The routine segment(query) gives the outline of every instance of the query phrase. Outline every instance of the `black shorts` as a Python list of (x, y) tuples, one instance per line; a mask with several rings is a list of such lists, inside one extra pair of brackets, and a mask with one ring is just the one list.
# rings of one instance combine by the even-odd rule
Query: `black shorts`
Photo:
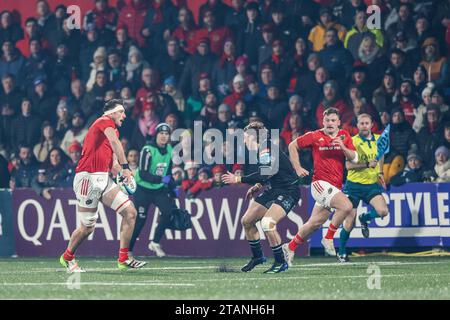
[(291, 211), (294, 206), (299, 203), (300, 197), (300, 188), (292, 189), (277, 189), (271, 188), (266, 190), (255, 199), (255, 201), (268, 209), (274, 203), (282, 207), (287, 215)]

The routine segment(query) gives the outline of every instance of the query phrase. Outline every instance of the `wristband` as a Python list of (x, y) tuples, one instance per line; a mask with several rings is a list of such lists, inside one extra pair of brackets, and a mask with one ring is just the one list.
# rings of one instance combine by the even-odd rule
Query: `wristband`
[(121, 164), (122, 169), (125, 170), (130, 170), (129, 164), (127, 163), (123, 164)]

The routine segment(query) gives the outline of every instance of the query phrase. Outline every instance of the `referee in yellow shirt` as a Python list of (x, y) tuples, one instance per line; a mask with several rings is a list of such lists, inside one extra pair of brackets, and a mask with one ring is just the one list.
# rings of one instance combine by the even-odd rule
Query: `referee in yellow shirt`
[(358, 217), (362, 227), (362, 233), (365, 238), (369, 238), (369, 232), (368, 225), (372, 219), (388, 215), (388, 208), (385, 200), (382, 194), (382, 188), (386, 187), (381, 169), (383, 166), (383, 157), (378, 161), (376, 160), (377, 154), (377, 141), (380, 136), (371, 132), (373, 124), (372, 117), (368, 114), (360, 114), (357, 119), (358, 134), (351, 138), (358, 154), (358, 163), (355, 164), (348, 161), (346, 163), (346, 167), (348, 171), (347, 178), (343, 191), (351, 201), (353, 205), (352, 214), (348, 216), (344, 222), (340, 235), (340, 244), (338, 258), (339, 262), (348, 262), (349, 260), (346, 251), (346, 246), (350, 233), (354, 226), (356, 215), (356, 210), (361, 199), (365, 203), (371, 205), (374, 209), (362, 214)]

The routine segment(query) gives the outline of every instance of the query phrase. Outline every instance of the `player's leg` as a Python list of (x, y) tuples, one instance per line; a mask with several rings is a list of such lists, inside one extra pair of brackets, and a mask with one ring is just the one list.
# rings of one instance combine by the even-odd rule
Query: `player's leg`
[(277, 203), (273, 203), (264, 216), (261, 221), (262, 228), (265, 233), (272, 250), (275, 261), (271, 268), (265, 271), (265, 273), (277, 273), (282, 272), (288, 269), (288, 265), (284, 258), (284, 254), (282, 248), (282, 243), (281, 238), (277, 230), (277, 225), (287, 214), (284, 208)]
[(361, 224), (363, 236), (367, 239), (370, 235), (368, 226), (371, 220), (381, 217), (382, 218), (388, 215), (388, 207), (386, 202), (382, 194), (377, 194), (370, 198), (367, 202), (374, 208), (367, 212), (362, 214), (358, 217)]
[(327, 231), (327, 233), (321, 242), (324, 247), (326, 253), (331, 256), (336, 256), (336, 252), (334, 247), (334, 243), (333, 241), (335, 233), (339, 227), (344, 221), (351, 213), (353, 209), (353, 206), (351, 202), (344, 193), (335, 188), (336, 192), (333, 196), (334, 191), (333, 190), (330, 203), (330, 207), (335, 209), (331, 222)]
[(134, 229), (136, 217), (136, 210), (132, 202), (126, 194), (109, 178), (108, 186), (102, 196), (101, 200), (103, 204), (109, 207), (122, 216), (122, 220), (120, 228), (120, 245), (118, 263), (119, 269), (124, 270), (134, 268), (142, 268), (146, 263), (129, 258), (129, 246), (131, 237)]
[(243, 266), (241, 270), (245, 272), (251, 271), (256, 266), (265, 262), (266, 262), (266, 258), (263, 253), (260, 241), (260, 236), (256, 223), (262, 219), (267, 212), (267, 208), (261, 204), (255, 201), (251, 201), (248, 208), (245, 213), (241, 219), (241, 223), (244, 229), (245, 235), (251, 249), (252, 254), (252, 258), (247, 264)]
[(354, 208), (351, 213), (344, 221), (342, 229), (340, 233), (339, 246), (338, 260), (341, 262), (348, 262), (349, 260), (347, 252), (347, 244), (351, 231), (353, 230), (356, 217), (356, 212), (357, 212), (356, 208)]
[(306, 223), (301, 226), (296, 234), (293, 239), (289, 242), (288, 247), (289, 251), (294, 252), (300, 244), (304, 243), (307, 239), (327, 221), (331, 213), (328, 209), (321, 205), (316, 202), (311, 213), (311, 216)]
[(133, 195), (133, 199), (137, 212), (135, 224), (133, 232), (130, 241), (129, 248), (131, 257), (133, 254), (134, 248), (136, 241), (140, 234), (142, 229), (146, 222), (148, 214), (148, 209), (151, 204), (153, 199), (150, 192), (138, 185), (135, 194)]
[(171, 217), (173, 212), (177, 207), (174, 198), (170, 196), (167, 189), (165, 188), (156, 191), (153, 197), (155, 206), (159, 208), (160, 214), (159, 221), (155, 231), (155, 234), (153, 238), (148, 247), (153, 252), (159, 257), (165, 256), (165, 253), (162, 249), (160, 243), (161, 240), (164, 235), (165, 231), (169, 226), (171, 222)]

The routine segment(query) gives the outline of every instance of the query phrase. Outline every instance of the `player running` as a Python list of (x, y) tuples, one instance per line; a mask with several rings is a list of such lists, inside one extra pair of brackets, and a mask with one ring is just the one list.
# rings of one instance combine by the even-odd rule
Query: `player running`
[[(263, 273), (269, 274), (282, 272), (288, 270), (288, 265), (284, 257), (281, 238), (276, 228), (277, 224), (287, 215), (298, 202), (300, 198), (299, 177), (292, 174), (293, 168), (287, 155), (282, 152), (277, 155), (271, 154), (269, 147), (270, 143), (267, 141), (268, 148), (260, 150), (260, 144), (258, 140), (260, 130), (267, 130), (261, 122), (253, 122), (244, 128), (244, 140), (247, 147), (250, 152), (259, 152), (259, 163), (255, 165), (246, 165), (244, 172), (251, 174), (240, 177), (229, 172), (222, 177), (223, 182), (228, 184), (245, 183), (251, 184), (256, 183), (253, 187), (249, 189), (246, 195), (246, 199), (252, 199), (255, 193), (259, 191), (265, 183), (270, 186), (253, 201), (251, 201), (247, 210), (241, 220), (245, 233), (253, 255), (251, 259), (241, 270), (245, 272), (251, 271), (254, 267), (267, 261), (263, 253), (260, 241), (260, 235), (255, 223), (261, 220), (261, 226), (266, 235), (272, 250), (275, 261), (271, 267)], [(275, 164), (278, 159), (278, 171), (272, 175), (263, 175), (262, 168)]]
[(110, 171), (122, 173), (126, 183), (132, 179), (132, 174), (128, 165), (122, 145), (119, 140), (119, 134), (117, 127), (121, 126), (126, 117), (123, 100), (113, 99), (106, 103), (103, 110), (104, 114), (93, 123), (88, 132), (84, 142), (81, 158), (76, 169), (73, 185), (77, 200), (77, 213), (82, 224), (72, 233), (67, 249), (60, 258), (60, 263), (70, 272), (84, 272), (75, 259), (75, 251), (79, 246), (94, 230), (98, 216), (97, 209), (99, 201), (111, 208), (123, 217), (120, 232), (120, 248), (118, 262), (118, 268), (122, 270), (142, 267), (147, 263), (128, 258), (128, 249), (131, 236), (134, 228), (136, 216), (136, 210), (128, 197), (113, 180), (109, 175)]
[(386, 187), (381, 169), (383, 166), (383, 157), (378, 161), (376, 160), (378, 153), (377, 142), (379, 135), (371, 133), (371, 129), (373, 125), (372, 117), (368, 114), (360, 114), (357, 119), (357, 125), (359, 133), (352, 138), (353, 143), (356, 148), (358, 155), (358, 163), (346, 162), (346, 168), (348, 169), (347, 180), (343, 190), (353, 204), (353, 209), (351, 213), (345, 220), (340, 235), (340, 243), (338, 257), (339, 262), (348, 262), (349, 260), (346, 250), (346, 245), (355, 222), (356, 216), (356, 210), (361, 200), (375, 208), (358, 217), (361, 223), (362, 229), (362, 233), (365, 238), (369, 238), (369, 232), (368, 225), (372, 219), (388, 215), (388, 208), (385, 200), (382, 194), (382, 189), (380, 183), (385, 189)]
[(331, 209), (335, 210), (326, 235), (321, 241), (326, 253), (332, 256), (336, 256), (333, 239), (335, 233), (344, 220), (352, 212), (352, 203), (340, 190), (342, 186), (345, 159), (357, 164), (358, 157), (348, 132), (339, 128), (340, 124), (340, 119), (338, 110), (334, 108), (327, 108), (323, 114), (323, 129), (306, 133), (290, 143), (289, 148), (289, 158), (298, 176), (303, 177), (309, 175), (308, 171), (301, 167), (299, 156), (299, 148), (312, 148), (314, 163), (311, 187), (311, 193), (315, 203), (310, 219), (300, 228), (292, 241), (283, 245), (283, 251), (287, 262), (291, 266), (294, 256), (294, 252), (298, 246), (309, 238), (313, 232), (322, 226), (328, 219), (331, 213)]

